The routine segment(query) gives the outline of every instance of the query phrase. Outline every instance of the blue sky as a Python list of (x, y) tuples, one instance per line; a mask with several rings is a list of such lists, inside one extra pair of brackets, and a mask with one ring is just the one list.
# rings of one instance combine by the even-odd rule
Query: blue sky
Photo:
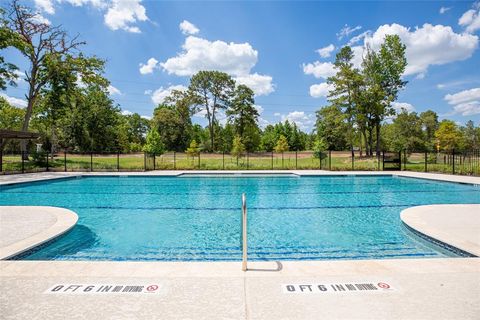
[[(338, 49), (350, 42), (356, 53), (356, 63), (360, 64), (363, 47), (367, 42), (374, 48), (378, 47), (385, 34), (398, 33), (406, 45), (409, 64), (405, 77), (410, 82), (399, 97), (397, 106), (421, 112), (431, 108), (443, 118), (450, 118), (462, 124), (471, 119), (480, 124), (480, 63), (479, 42), (480, 30), (479, 3), (469, 2), (414, 1), (398, 2), (314, 2), (273, 2), (184, 2), (100, 0), (33, 0), (24, 2), (37, 8), (42, 17), (55, 25), (60, 24), (72, 34), (78, 33), (87, 43), (83, 51), (107, 60), (106, 73), (112, 84), (111, 96), (125, 112), (137, 112), (145, 116), (151, 116), (156, 103), (161, 102), (170, 89), (188, 85), (189, 75), (201, 69), (218, 69), (228, 72), (240, 82), (252, 86), (257, 94), (256, 103), (261, 111), (261, 125), (288, 119), (295, 121), (305, 130), (311, 129), (315, 119), (314, 112), (327, 104), (326, 97), (329, 88), (324, 79), (334, 72), (331, 64)], [(17, 88), (10, 88), (4, 93), (19, 105), (27, 86), (21, 81)], [(23, 71), (27, 66), (22, 57), (12, 50), (6, 50), (7, 61), (15, 62)], [(203, 123), (202, 115), (197, 115), (194, 121)]]

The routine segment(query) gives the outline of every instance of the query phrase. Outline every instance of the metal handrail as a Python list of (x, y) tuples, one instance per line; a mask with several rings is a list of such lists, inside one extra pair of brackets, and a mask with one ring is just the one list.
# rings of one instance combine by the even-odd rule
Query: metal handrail
[(244, 192), (242, 195), (242, 271), (247, 271), (247, 215), (246, 196)]

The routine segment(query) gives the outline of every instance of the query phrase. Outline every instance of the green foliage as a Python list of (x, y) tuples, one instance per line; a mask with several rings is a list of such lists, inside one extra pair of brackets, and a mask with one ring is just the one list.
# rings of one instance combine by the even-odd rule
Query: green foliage
[(277, 142), (274, 150), (276, 151), (274, 152), (280, 153), (284, 152), (289, 151), (289, 147), (288, 142), (285, 136), (281, 135), (280, 136)]
[(187, 148), (186, 152), (188, 156), (193, 157), (198, 156), (200, 152), (200, 149), (197, 144), (196, 140), (192, 140), (189, 147)]
[(323, 159), (326, 157), (326, 153), (325, 152), (327, 148), (327, 145), (323, 139), (319, 137), (318, 136), (314, 143), (313, 147), (314, 157), (318, 159), (319, 158)]
[(0, 96), (0, 128), (4, 129), (19, 130), (21, 127), (25, 113), (24, 109), (15, 107), (10, 105), (5, 98)]
[(462, 140), (462, 133), (454, 122), (450, 120), (444, 120), (440, 122), (438, 130), (435, 133), (435, 137), (437, 140), (439, 149), (442, 150), (449, 151), (460, 147)]
[(231, 153), (233, 156), (237, 157), (237, 158), (242, 156), (245, 151), (246, 150), (241, 138), (238, 134), (234, 139), (232, 148)]
[(148, 133), (146, 137), (146, 143), (143, 147), (143, 151), (149, 154), (156, 155), (160, 155), (164, 153), (165, 149), (160, 136), (158, 132), (154, 129), (153, 129), (148, 132)]
[(347, 117), (338, 106), (334, 105), (324, 107), (317, 112), (316, 130), (318, 135), (326, 144), (329, 150), (345, 150), (348, 145), (347, 135), (348, 131)]

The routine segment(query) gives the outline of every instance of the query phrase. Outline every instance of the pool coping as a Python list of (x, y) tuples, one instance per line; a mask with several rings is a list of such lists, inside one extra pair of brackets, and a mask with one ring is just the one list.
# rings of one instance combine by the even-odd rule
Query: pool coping
[(0, 210), (14, 215), (17, 212), (27, 210), (33, 214), (38, 215), (49, 215), (54, 216), (56, 222), (44, 229), (37, 230), (37, 232), (16, 242), (0, 248), (0, 260), (3, 260), (20, 255), (25, 252), (31, 250), (57, 238), (65, 233), (75, 226), (78, 220), (78, 215), (74, 212), (68, 209), (48, 206), (0, 206)]
[[(405, 225), (415, 233), (431, 242), (435, 243), (440, 246), (444, 246), (449, 250), (459, 249), (462, 256), (465, 253), (475, 257), (480, 256), (480, 237), (477, 232), (477, 238), (466, 236), (469, 233), (468, 226), (463, 226), (462, 230), (458, 230), (459, 226), (455, 224), (460, 215), (467, 215), (468, 220), (472, 219), (472, 215), (480, 213), (480, 204), (437, 204), (433, 205), (428, 205), (416, 206), (405, 209), (400, 213), (400, 218)], [(447, 230), (438, 225), (438, 220), (446, 219), (451, 228)], [(435, 211), (435, 220), (428, 214)], [(456, 213), (454, 217), (450, 215), (452, 211)]]

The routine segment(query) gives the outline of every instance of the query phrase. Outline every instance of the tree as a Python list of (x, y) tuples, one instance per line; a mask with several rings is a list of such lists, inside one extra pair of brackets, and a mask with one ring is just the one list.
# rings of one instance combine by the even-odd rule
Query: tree
[[(18, 71), (18, 67), (12, 63), (6, 62), (4, 57), (0, 54), (0, 90), (5, 90), (8, 85), (12, 86), (16, 86), (16, 81), (18, 77), (17, 73)], [(21, 44), (16, 34), (11, 30), (7, 27), (8, 21), (5, 15), (5, 10), (2, 8), (0, 8), (0, 49), (2, 50), (8, 47), (16, 46)]]
[(357, 107), (359, 100), (359, 95), (362, 79), (358, 69), (354, 68), (353, 65), (352, 60), (354, 56), (353, 52), (349, 46), (345, 46), (338, 52), (334, 63), (336, 71), (335, 75), (326, 79), (329, 84), (333, 85), (334, 89), (329, 94), (329, 99), (332, 104), (344, 110), (347, 118), (348, 128), (347, 133), (352, 155), (353, 157), (354, 149), (354, 124), (356, 117)]
[(194, 107), (194, 111), (203, 111), (208, 121), (208, 125), (210, 136), (210, 149), (214, 151), (215, 145), (215, 132), (214, 127), (217, 122), (217, 118), (216, 117), (218, 110), (227, 109), (231, 101), (235, 86), (235, 81), (226, 73), (218, 71), (200, 71), (192, 76), (188, 90), (191, 98), (191, 103)]
[(232, 155), (236, 157), (237, 159), (237, 167), (238, 165), (238, 161), (239, 157), (241, 157), (245, 151), (245, 147), (243, 143), (242, 142), (241, 137), (238, 135), (234, 137), (232, 149), (231, 151)]
[(159, 155), (163, 154), (165, 150), (159, 134), (156, 130), (152, 129), (148, 133), (146, 137), (146, 143), (143, 148), (143, 151), (149, 154), (155, 155)]
[(322, 138), (318, 137), (317, 137), (314, 143), (313, 147), (314, 157), (317, 158), (322, 159), (326, 156), (325, 153), (324, 153), (327, 148), (327, 146), (325, 142)]
[(276, 142), (276, 138), (275, 129), (273, 125), (267, 125), (262, 134), (261, 139), (260, 146), (261, 150), (264, 150), (269, 152), (274, 150), (274, 149)]
[(347, 135), (348, 131), (347, 116), (343, 113), (339, 106), (331, 105), (322, 108), (316, 112), (317, 117), (316, 124), (316, 129), (318, 137), (322, 139), (326, 144), (327, 148), (330, 150), (345, 150), (348, 144), (348, 140)]
[(422, 123), (420, 117), (414, 112), (407, 112), (404, 108), (401, 113), (394, 119), (390, 129), (392, 130), (387, 133), (386, 139), (390, 149), (396, 151), (401, 151), (406, 150), (409, 152), (425, 150), (425, 142), (423, 138)]
[[(52, 26), (39, 20), (38, 14), (31, 9), (20, 5), (18, 0), (13, 0), (10, 7), (8, 18), (5, 22), (5, 27), (15, 34), (19, 40), (14, 45), (28, 61), (31, 65), (25, 75), (29, 88), (26, 96), (27, 100), (27, 104), (24, 121), (22, 127), (22, 131), (28, 131), (31, 118), (41, 90), (50, 80), (45, 70), (48, 57), (52, 55), (62, 55), (71, 53), (85, 42), (77, 41), (77, 37), (70, 39), (67, 33), (58, 26)], [(22, 151), (26, 151), (26, 143), (22, 142)]]
[(450, 151), (458, 147), (462, 140), (462, 134), (457, 125), (453, 121), (449, 120), (444, 120), (440, 122), (438, 130), (435, 133), (435, 137), (437, 140), (438, 146), (440, 150)]
[(285, 152), (289, 150), (289, 147), (288, 142), (285, 136), (281, 135), (280, 136), (275, 147), (275, 152), (280, 153), (281, 153)]
[(420, 119), (422, 123), (422, 127), (424, 132), (425, 147), (426, 145), (427, 150), (432, 151), (435, 147), (435, 143), (434, 139), (435, 137), (435, 133), (438, 128), (439, 123), (438, 122), (438, 116), (435, 112), (431, 110), (424, 111), (420, 115)]
[(480, 148), (480, 127), (475, 128), (474, 121), (470, 120), (466, 123), (465, 127), (462, 127), (461, 130), (463, 132), (464, 142), (463, 144), (465, 149), (476, 150)]
[(192, 140), (189, 147), (188, 147), (186, 151), (187, 155), (192, 157), (192, 158), (199, 155), (200, 151), (200, 149), (197, 144), (196, 140)]

